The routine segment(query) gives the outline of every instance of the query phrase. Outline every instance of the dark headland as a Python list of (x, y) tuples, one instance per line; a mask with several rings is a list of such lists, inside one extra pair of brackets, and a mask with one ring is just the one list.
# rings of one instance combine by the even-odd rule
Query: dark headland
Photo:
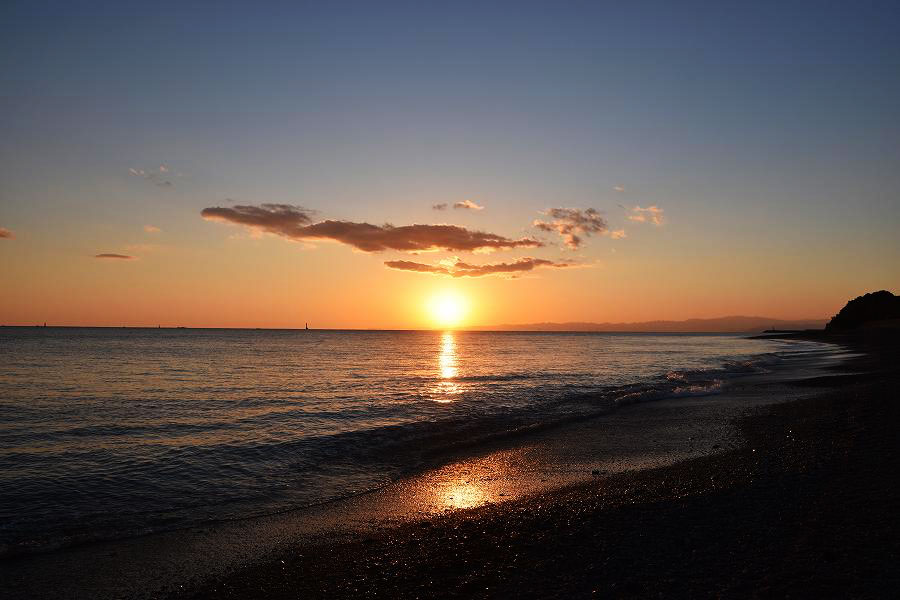
[(375, 534), (290, 550), (214, 581), (188, 595), (197, 598), (423, 597), (771, 597), (897, 597), (900, 592), (900, 524), (895, 511), (900, 504), (900, 419), (896, 297), (885, 291), (851, 301), (823, 330), (779, 335), (838, 343), (855, 351), (858, 356), (831, 369), (828, 375), (788, 383), (803, 399), (778, 403), (749, 412), (738, 422), (742, 443), (721, 452), (654, 469), (625, 472), (567, 488), (386, 529)]

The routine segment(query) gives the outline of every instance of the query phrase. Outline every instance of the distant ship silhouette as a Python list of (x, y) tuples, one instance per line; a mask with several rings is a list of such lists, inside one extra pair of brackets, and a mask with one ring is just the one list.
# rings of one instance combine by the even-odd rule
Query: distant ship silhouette
[(309, 329), (308, 324), (308, 322), (306, 322), (305, 325), (305, 329), (307, 330)]

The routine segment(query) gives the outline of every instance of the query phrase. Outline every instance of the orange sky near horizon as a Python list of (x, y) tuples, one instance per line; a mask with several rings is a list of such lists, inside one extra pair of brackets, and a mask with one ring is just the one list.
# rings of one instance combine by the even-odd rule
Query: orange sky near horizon
[[(55, 325), (300, 328), (307, 322), (314, 328), (385, 329), (441, 328), (428, 305), (434, 297), (449, 292), (462, 297), (468, 306), (459, 327), (542, 322), (633, 322), (743, 315), (790, 319), (829, 318), (849, 299), (878, 287), (877, 280), (888, 281), (883, 271), (847, 266), (843, 277), (822, 278), (816, 270), (802, 268), (803, 256), (770, 264), (763, 255), (709, 253), (686, 265), (676, 252), (649, 257), (633, 247), (615, 245), (607, 238), (592, 238), (591, 243), (607, 250), (602, 257), (582, 257), (585, 267), (535, 270), (513, 279), (499, 276), (456, 278), (388, 269), (383, 265), (386, 255), (361, 253), (333, 243), (316, 243), (314, 249), (273, 236), (229, 238), (239, 230), (221, 227), (218, 242), (188, 245), (158, 234), (137, 260), (98, 260), (83, 252), (56, 252), (33, 239), (18, 239), (4, 246), (3, 278), (14, 283), (0, 296), (0, 325), (29, 325), (46, 322)], [(497, 252), (466, 259), (475, 262), (511, 261), (513, 252)]]

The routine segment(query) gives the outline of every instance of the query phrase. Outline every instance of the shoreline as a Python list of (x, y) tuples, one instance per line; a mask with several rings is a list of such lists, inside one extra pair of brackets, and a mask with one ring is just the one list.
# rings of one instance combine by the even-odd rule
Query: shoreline
[[(13, 597), (65, 595), (69, 597), (155, 597), (184, 594), (234, 577), (303, 548), (327, 548), (371, 538), (421, 522), (435, 522), (458, 514), (460, 519), (479, 518), (470, 515), (529, 502), (534, 496), (562, 494), (574, 485), (590, 485), (626, 474), (663, 470), (683, 461), (734, 450), (738, 443), (727, 439), (741, 410), (771, 401), (766, 395), (801, 397), (814, 392), (798, 391), (781, 381), (764, 384), (765, 377), (748, 376), (723, 395), (673, 399), (626, 406), (611, 415), (499, 443), (480, 452), (360, 496), (299, 511), (129, 539), (95, 544), (22, 559), (9, 559), (0, 568), (8, 573)], [(631, 433), (625, 425), (656, 418), (662, 426), (640, 429), (648, 438), (620, 446)], [(699, 430), (689, 421), (696, 416), (708, 424), (718, 421), (709, 431)], [(535, 464), (555, 464), (554, 473), (521, 467)], [(573, 438), (589, 449), (572, 456)], [(636, 454), (636, 447), (652, 443), (657, 444), (655, 455), (646, 448)], [(724, 407), (744, 394), (744, 400), (723, 413)], [(466, 489), (470, 479), (477, 482), (477, 490)], [(120, 574), (110, 582), (109, 572)], [(599, 452), (607, 462), (595, 460)], [(644, 462), (635, 462), (638, 453)], [(599, 477), (589, 474), (599, 470)]]
[(895, 431), (900, 415), (894, 399), (898, 384), (896, 343), (872, 345), (859, 339), (848, 347), (865, 353), (829, 370), (839, 375), (792, 381), (789, 386), (812, 392), (804, 398), (756, 408), (738, 422), (745, 443), (718, 454), (693, 458), (663, 467), (618, 473), (594, 482), (577, 484), (511, 501), (457, 512), (419, 523), (406, 524), (359, 539), (293, 549), (215, 581), (183, 596), (196, 598), (392, 596), (488, 597), (513, 595), (527, 597), (584, 597), (598, 593), (614, 596), (817, 595), (891, 596), (900, 591), (900, 578), (894, 572), (900, 552), (900, 531), (893, 512), (900, 498), (900, 456)]
[[(398, 454), (411, 450), (417, 453), (415, 459), (393, 469), (389, 476), (338, 495), (323, 496), (310, 502), (264, 508), (247, 505), (245, 510), (192, 522), (150, 523), (116, 532), (112, 527), (76, 525), (62, 529), (66, 536), (54, 538), (52, 530), (38, 531), (31, 537), (21, 536), (20, 540), (12, 539), (0, 548), (0, 561), (72, 549), (87, 545), (107, 543), (158, 535), (181, 530), (210, 527), (237, 522), (257, 520), (297, 511), (313, 511), (360, 496), (377, 493), (385, 488), (472, 456), (484, 454), (493, 449), (516, 447), (561, 430), (575, 429), (599, 419), (616, 419), (610, 414), (633, 404), (648, 402), (669, 402), (675, 399), (719, 395), (724, 382), (745, 378), (750, 371), (770, 362), (770, 351), (752, 356), (748, 362), (722, 363), (721, 367), (686, 372), (688, 377), (665, 377), (633, 383), (607, 385), (590, 392), (572, 394), (565, 400), (571, 405), (568, 412), (544, 414), (538, 419), (528, 419), (525, 413), (483, 419), (478, 427), (458, 427), (432, 435), (441, 442), (422, 448), (401, 440), (391, 451)], [(630, 449), (633, 454), (643, 449), (639, 447)], [(664, 457), (670, 463), (673, 457)]]

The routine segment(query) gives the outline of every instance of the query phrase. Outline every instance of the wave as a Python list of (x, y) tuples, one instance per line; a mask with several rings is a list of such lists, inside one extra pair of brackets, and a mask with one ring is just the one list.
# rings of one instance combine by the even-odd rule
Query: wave
[[(115, 538), (193, 526), (200, 523), (295, 510), (376, 489), (400, 477), (468, 453), (477, 453), (492, 444), (509, 443), (540, 430), (600, 417), (630, 404), (723, 393), (731, 379), (772, 370), (785, 356), (778, 352), (737, 359), (723, 357), (715, 367), (678, 369), (634, 383), (611, 385), (577, 383), (590, 378), (590, 373), (540, 371), (454, 378), (455, 382), (488, 384), (461, 394), (454, 405), (436, 405), (425, 396), (417, 399), (419, 412), (400, 419), (385, 408), (372, 411), (364, 423), (349, 419), (336, 425), (334, 419), (369, 409), (348, 407), (345, 411), (290, 410), (282, 413), (285, 430), (298, 425), (298, 419), (314, 416), (332, 420), (292, 438), (261, 440), (252, 436), (223, 443), (165, 448), (158, 463), (123, 462), (120, 468), (103, 471), (110, 482), (132, 474), (137, 466), (143, 469), (140, 482), (155, 493), (183, 494), (181, 487), (206, 486), (203, 493), (187, 494), (160, 507), (134, 507), (126, 511), (95, 511), (77, 515), (67, 514), (56, 520), (15, 519), (0, 527), (0, 556), (49, 549), (91, 540)], [(134, 428), (130, 433), (152, 434), (201, 433), (204, 428), (171, 422), (162, 426)], [(120, 428), (75, 427), (64, 434), (75, 438), (94, 435), (119, 436), (127, 432)], [(493, 382), (528, 382), (520, 386), (502, 386), (504, 393), (490, 397)], [(189, 479), (178, 469), (203, 467), (202, 478)], [(105, 458), (99, 449), (90, 459), (100, 464)], [(246, 478), (245, 488), (235, 489), (239, 478)], [(203, 498), (217, 498), (215, 504)]]

